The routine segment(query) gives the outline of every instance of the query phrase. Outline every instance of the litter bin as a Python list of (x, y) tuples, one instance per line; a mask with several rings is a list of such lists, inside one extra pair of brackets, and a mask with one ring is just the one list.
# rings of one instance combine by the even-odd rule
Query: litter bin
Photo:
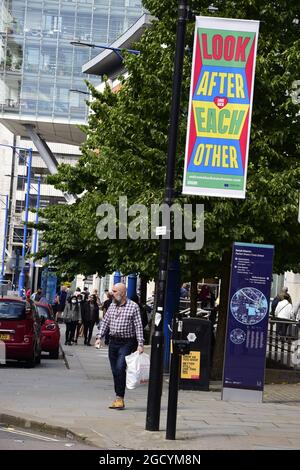
[(181, 361), (179, 385), (179, 389), (190, 390), (199, 390), (208, 391), (209, 389), (210, 368), (211, 362), (211, 347), (212, 325), (210, 321), (206, 319), (196, 318), (184, 318), (183, 322), (182, 339), (187, 339), (190, 343), (190, 353), (181, 357)]

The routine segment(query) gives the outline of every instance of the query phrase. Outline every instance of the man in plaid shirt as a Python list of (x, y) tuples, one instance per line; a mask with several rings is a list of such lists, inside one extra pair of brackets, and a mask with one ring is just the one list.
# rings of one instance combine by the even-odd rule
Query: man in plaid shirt
[(113, 301), (109, 307), (99, 328), (95, 345), (101, 345), (104, 340), (106, 333), (109, 332), (109, 358), (114, 381), (114, 385), (116, 398), (109, 408), (114, 409), (125, 409), (124, 399), (126, 382), (126, 365), (125, 356), (130, 355), (138, 343), (137, 350), (140, 354), (144, 351), (143, 329), (139, 306), (134, 302), (130, 300), (126, 297), (126, 286), (121, 283), (116, 283), (112, 289)]

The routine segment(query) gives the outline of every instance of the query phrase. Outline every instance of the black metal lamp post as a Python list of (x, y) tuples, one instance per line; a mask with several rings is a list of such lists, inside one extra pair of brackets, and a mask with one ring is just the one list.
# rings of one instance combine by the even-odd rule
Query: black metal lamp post
[[(159, 427), (161, 400), (163, 377), (163, 351), (164, 345), (163, 324), (165, 304), (170, 243), (170, 235), (165, 238), (161, 238), (160, 242), (159, 273), (157, 291), (156, 311), (154, 314), (155, 328), (151, 344), (151, 357), (147, 407), (146, 426), (146, 430), (151, 431), (158, 431)], [(178, 13), (176, 43), (176, 48), (173, 79), (172, 99), (170, 115), (170, 123), (168, 139), (168, 150), (165, 193), (164, 203), (171, 207), (174, 194), (175, 168), (176, 149), (177, 147), (180, 104), (183, 64), (184, 56), (186, 24), (188, 13), (188, 0), (179, 0)]]

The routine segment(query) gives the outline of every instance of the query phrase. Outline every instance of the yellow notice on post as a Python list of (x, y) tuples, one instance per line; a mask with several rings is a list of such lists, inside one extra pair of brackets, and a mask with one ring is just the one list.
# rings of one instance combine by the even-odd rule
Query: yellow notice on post
[(187, 355), (183, 355), (181, 358), (181, 378), (184, 379), (200, 379), (200, 351), (192, 351)]

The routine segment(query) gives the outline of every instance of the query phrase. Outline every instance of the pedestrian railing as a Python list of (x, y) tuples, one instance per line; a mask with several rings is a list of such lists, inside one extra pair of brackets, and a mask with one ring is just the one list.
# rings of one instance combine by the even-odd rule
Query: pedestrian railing
[[(179, 308), (180, 312), (182, 310), (189, 309), (191, 305), (191, 301), (190, 299), (180, 298), (179, 304)], [(209, 300), (207, 301), (197, 301), (197, 309), (207, 310), (211, 310), (213, 307), (212, 308)]]
[[(291, 369), (300, 370), (300, 322), (292, 320), (288, 320), (270, 319), (268, 327), (268, 336), (266, 357), (278, 364)], [(217, 309), (207, 307), (202, 309), (200, 302), (197, 302), (197, 306), (196, 317), (209, 319), (216, 330), (218, 317), (218, 313)], [(180, 299), (179, 313), (184, 317), (190, 317), (190, 300)]]
[(300, 369), (300, 345), (299, 322), (288, 320), (270, 319), (268, 329), (267, 355), (267, 359), (274, 361), (280, 365), (293, 369)]

